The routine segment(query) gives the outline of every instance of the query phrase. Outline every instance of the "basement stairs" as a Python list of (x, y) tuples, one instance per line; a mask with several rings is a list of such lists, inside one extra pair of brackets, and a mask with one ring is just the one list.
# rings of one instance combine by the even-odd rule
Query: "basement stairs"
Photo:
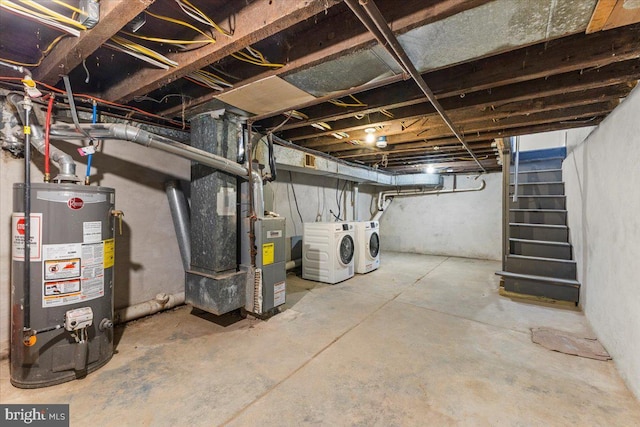
[(578, 303), (580, 284), (576, 279), (577, 270), (570, 243), (567, 221), (566, 199), (561, 169), (563, 157), (537, 158), (520, 161), (518, 179), (518, 199), (515, 203), (512, 197), (514, 190), (514, 172), (510, 173), (509, 200), (508, 249), (504, 270), (495, 273), (502, 276), (502, 286), (506, 292)]

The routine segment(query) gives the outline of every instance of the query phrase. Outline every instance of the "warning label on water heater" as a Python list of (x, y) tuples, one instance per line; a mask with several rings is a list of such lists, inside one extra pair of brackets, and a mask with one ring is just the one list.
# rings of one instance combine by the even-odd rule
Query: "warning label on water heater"
[(90, 244), (75, 243), (46, 245), (42, 245), (43, 265), (43, 276), (42, 307), (64, 306), (104, 296), (104, 242)]
[[(12, 213), (12, 259), (16, 261), (24, 261), (25, 237), (25, 218), (24, 213)], [(42, 213), (30, 213), (30, 261), (42, 261)]]

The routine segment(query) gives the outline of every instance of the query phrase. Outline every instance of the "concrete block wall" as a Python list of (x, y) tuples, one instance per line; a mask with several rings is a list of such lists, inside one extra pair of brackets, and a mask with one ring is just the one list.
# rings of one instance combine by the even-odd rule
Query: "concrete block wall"
[(640, 91), (637, 86), (630, 94), (585, 140), (573, 143), (567, 146), (568, 155), (563, 164), (563, 174), (566, 189), (570, 234), (578, 269), (578, 278), (582, 284), (580, 301), (586, 315), (597, 336), (612, 356), (621, 374), (635, 395), (640, 399), (640, 280), (640, 215), (640, 198), (637, 191), (640, 186), (640, 120)]
[[(105, 141), (93, 161), (93, 184), (116, 188), (116, 208), (124, 211), (123, 235), (116, 235), (116, 263), (114, 296), (116, 308), (125, 307), (152, 299), (159, 292), (174, 293), (184, 291), (184, 274), (171, 217), (163, 186), (167, 179), (190, 179), (190, 162), (164, 153), (121, 141)], [(24, 163), (22, 159), (15, 159), (3, 150), (0, 155), (0, 356), (7, 356), (9, 344), (10, 314), (10, 262), (11, 258), (10, 227), (12, 208), (12, 184), (23, 180)], [(78, 174), (85, 174), (85, 161), (77, 153), (75, 144), (55, 141), (54, 145), (72, 155), (78, 163)], [(33, 182), (43, 182), (43, 157), (35, 152), (31, 170)], [(52, 167), (52, 173), (58, 172), (56, 168)]]

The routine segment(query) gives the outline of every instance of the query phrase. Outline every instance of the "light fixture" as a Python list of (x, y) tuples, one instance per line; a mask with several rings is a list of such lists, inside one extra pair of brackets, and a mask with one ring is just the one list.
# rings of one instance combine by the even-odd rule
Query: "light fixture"
[(368, 143), (372, 143), (377, 140), (376, 139), (375, 135), (376, 129), (372, 127), (369, 127), (364, 129), (365, 133), (366, 133), (365, 140)]
[(387, 137), (385, 136), (379, 136), (376, 141), (376, 147), (379, 148), (383, 148), (387, 147)]
[(434, 174), (436, 170), (435, 169), (433, 166), (429, 165), (426, 168), (426, 173), (429, 174)]

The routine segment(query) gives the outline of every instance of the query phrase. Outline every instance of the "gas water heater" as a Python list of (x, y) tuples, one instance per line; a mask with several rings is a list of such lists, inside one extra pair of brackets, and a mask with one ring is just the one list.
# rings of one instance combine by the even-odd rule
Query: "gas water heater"
[[(30, 237), (25, 236), (24, 197), (24, 184), (14, 184), (12, 221), (11, 320), (11, 384), (21, 388), (34, 388), (48, 386), (79, 378), (97, 369), (109, 361), (113, 354), (113, 336), (114, 224), (119, 211), (115, 211), (115, 190), (110, 188), (65, 184), (44, 183), (30, 185)], [(30, 243), (30, 256), (28, 274), (25, 268), (25, 241)], [(27, 274), (31, 277), (24, 283)]]

